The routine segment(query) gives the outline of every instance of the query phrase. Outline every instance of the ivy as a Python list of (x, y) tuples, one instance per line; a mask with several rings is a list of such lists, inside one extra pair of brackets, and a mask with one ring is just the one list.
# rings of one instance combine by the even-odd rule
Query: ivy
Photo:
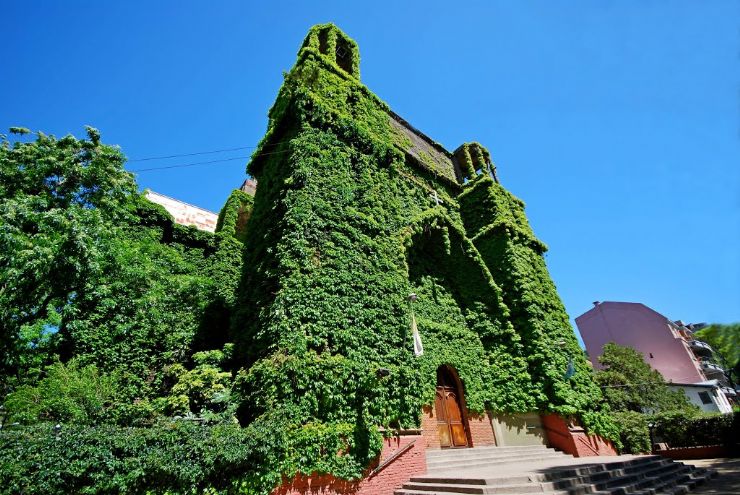
[[(176, 225), (165, 210), (144, 200), (122, 167), (124, 158), (118, 149), (100, 144), (100, 133), (89, 129), (87, 140), (47, 138), (0, 148), (0, 214), (5, 222), (0, 230), (0, 281), (18, 291), (0, 290), (0, 330), (3, 350), (21, 349), (35, 358), (0, 364), (38, 382), (58, 354), (63, 361), (73, 360), (83, 383), (105, 383), (117, 393), (90, 397), (117, 412), (96, 422), (155, 425), (148, 429), (76, 431), (67, 445), (83, 445), (56, 479), (45, 468), (37, 478), (48, 494), (58, 492), (61, 479), (68, 489), (92, 493), (117, 491), (189, 493), (206, 490), (269, 491), (283, 479), (297, 474), (328, 473), (346, 479), (361, 479), (382, 447), (380, 429), (418, 427), (423, 406), (433, 405), (438, 366), (454, 366), (462, 380), (467, 406), (478, 413), (553, 412), (578, 418), (591, 432), (618, 438), (543, 259), (546, 246), (531, 232), (522, 203), (499, 184), (489, 152), (478, 143), (466, 143), (452, 154), (411, 128), (360, 82), (358, 45), (331, 24), (315, 26), (307, 36), (269, 114), (268, 129), (246, 170), (260, 182), (255, 197), (234, 190), (221, 210), (215, 234)], [(17, 461), (18, 472), (27, 472), (48, 445), (38, 430), (4, 436), (14, 453), (26, 439), (31, 446)], [(157, 423), (165, 413), (224, 423), (234, 414), (243, 429), (226, 424), (201, 429)], [(414, 356), (410, 327), (413, 314), (424, 344), (424, 355)], [(0, 472), (19, 492), (28, 486), (12, 469)], [(97, 417), (71, 400), (68, 409), (82, 417)], [(52, 338), (44, 333), (49, 324), (58, 330)], [(100, 465), (92, 470), (88, 457)]]
[[(236, 344), (238, 416), (243, 425), (260, 425), (269, 413), (280, 412), (289, 444), (298, 437), (311, 457), (294, 465), (301, 473), (324, 472), (355, 477), (378, 450), (374, 427), (417, 427), (422, 406), (433, 404), (437, 366), (453, 365), (463, 381), (468, 408), (477, 412), (552, 412), (579, 417), (585, 425), (615, 439), (616, 431), (599, 405), (601, 397), (542, 258), (546, 246), (534, 237), (523, 211), (524, 204), (498, 185), (488, 151), (474, 142), (451, 154), (440, 151), (439, 160), (457, 160), (460, 177), (472, 177), (465, 186), (451, 182), (429, 153), (417, 150), (388, 107), (360, 83), (353, 50), (351, 67), (338, 63), (334, 53), (339, 39), (351, 47), (357, 46), (333, 26), (321, 25), (311, 30), (270, 112), (268, 131), (247, 170), (260, 181), (246, 233), (243, 271), (232, 328)], [(353, 438), (366, 434), (368, 450), (347, 447), (337, 450), (319, 448), (326, 435), (347, 436), (351, 428)], [(426, 352), (414, 357), (409, 326), (413, 310)], [(575, 368), (574, 376), (565, 377), (570, 361)], [(417, 293), (417, 302), (409, 303), (408, 294)], [(484, 169), (493, 177), (474, 175)], [(277, 457), (291, 458), (283, 448)]]

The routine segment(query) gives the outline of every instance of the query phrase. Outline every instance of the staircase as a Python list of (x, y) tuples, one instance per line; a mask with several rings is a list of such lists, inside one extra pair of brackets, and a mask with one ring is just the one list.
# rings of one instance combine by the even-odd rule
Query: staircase
[(698, 468), (656, 456), (627, 456), (576, 458), (542, 446), (522, 447), (487, 447), (470, 449), (427, 451), (427, 475), (414, 477), (393, 493), (400, 495), (519, 494), (566, 495), (655, 495), (662, 494), (683, 495), (699, 484), (716, 475), (714, 471)]
[(572, 455), (567, 455), (554, 449), (540, 445), (533, 446), (491, 447), (482, 447), (462, 449), (428, 450), (426, 454), (427, 458), (427, 472), (453, 470), (464, 468), (485, 467), (503, 464), (522, 462), (533, 462), (545, 460), (552, 460), (573, 459)]

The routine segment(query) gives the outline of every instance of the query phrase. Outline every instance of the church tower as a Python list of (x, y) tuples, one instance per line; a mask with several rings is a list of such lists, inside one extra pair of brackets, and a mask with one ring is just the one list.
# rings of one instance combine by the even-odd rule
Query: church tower
[(236, 382), (241, 401), (238, 416), (243, 425), (260, 422), (286, 435), (281, 442), (313, 451), (303, 469), (360, 474), (377, 455), (383, 432), (422, 428), (427, 448), (463, 447), (545, 442), (538, 415), (549, 413), (585, 418), (591, 417), (601, 397), (543, 261), (545, 245), (534, 236), (524, 213), (524, 204), (501, 186), (488, 150), (478, 143), (466, 143), (451, 153), (397, 115), (361, 82), (358, 45), (332, 24), (314, 26), (308, 34), (270, 112), (268, 129), (247, 170), (259, 183), (246, 230), (244, 269), (232, 331), (240, 370)]

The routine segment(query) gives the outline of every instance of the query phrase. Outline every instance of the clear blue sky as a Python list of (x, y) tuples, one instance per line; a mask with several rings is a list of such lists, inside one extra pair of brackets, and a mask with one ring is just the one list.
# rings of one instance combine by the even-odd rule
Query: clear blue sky
[[(309, 26), (333, 21), (360, 43), (362, 80), (400, 115), (450, 149), (475, 139), (489, 147), (504, 185), (528, 204), (528, 214), (537, 235), (551, 247), (546, 261), (572, 318), (587, 310), (595, 299), (642, 302), (676, 320), (729, 322), (740, 321), (740, 1), (591, 1), (473, 2), (464, 6), (448, 2), (279, 2), (1, 1), (0, 38), (4, 60), (0, 74), (0, 128), (20, 125), (58, 135), (83, 135), (86, 123), (100, 128), (105, 142), (119, 144), (130, 159), (256, 145), (266, 128), (266, 114)], [(246, 159), (219, 164), (138, 174), (140, 185), (217, 212), (231, 190), (244, 180)], [(248, 155), (250, 150), (208, 156), (129, 164), (129, 169)]]

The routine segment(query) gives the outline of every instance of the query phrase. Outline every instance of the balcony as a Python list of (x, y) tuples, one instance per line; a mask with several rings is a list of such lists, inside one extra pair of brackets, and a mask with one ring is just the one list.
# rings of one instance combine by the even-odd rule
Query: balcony
[(701, 364), (702, 369), (707, 377), (711, 379), (721, 379), (725, 377), (724, 369), (720, 366), (714, 363), (706, 361), (703, 361)]
[(695, 353), (700, 356), (709, 356), (714, 352), (710, 345), (705, 342), (698, 340), (692, 340), (688, 342), (690, 346)]
[(737, 394), (736, 390), (731, 387), (722, 387), (721, 390), (726, 396), (731, 397), (735, 397), (738, 395)]

